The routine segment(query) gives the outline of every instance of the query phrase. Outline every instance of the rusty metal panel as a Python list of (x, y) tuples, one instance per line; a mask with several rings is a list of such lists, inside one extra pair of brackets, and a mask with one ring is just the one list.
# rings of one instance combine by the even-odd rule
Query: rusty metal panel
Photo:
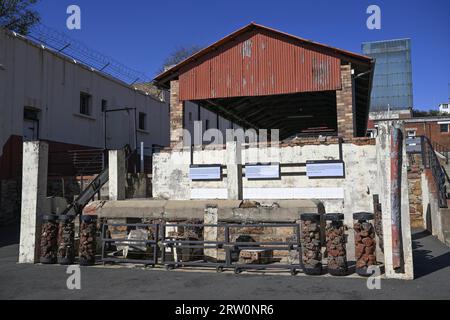
[(341, 85), (340, 72), (340, 59), (306, 47), (282, 36), (260, 30), (253, 30), (217, 48), (214, 52), (207, 55), (180, 73), (180, 100), (192, 100), (247, 96), (256, 96), (293, 93), (300, 92), (329, 91), (340, 89)]

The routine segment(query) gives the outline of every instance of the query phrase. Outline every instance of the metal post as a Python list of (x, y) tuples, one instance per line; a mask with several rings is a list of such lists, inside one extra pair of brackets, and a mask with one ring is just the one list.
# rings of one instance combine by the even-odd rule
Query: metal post
[(393, 126), (391, 130), (391, 156), (390, 160), (391, 172), (391, 221), (392, 243), (392, 249), (393, 269), (397, 270), (401, 269), (403, 265), (401, 219), (401, 179), (402, 157), (402, 151), (403, 135), (400, 129)]

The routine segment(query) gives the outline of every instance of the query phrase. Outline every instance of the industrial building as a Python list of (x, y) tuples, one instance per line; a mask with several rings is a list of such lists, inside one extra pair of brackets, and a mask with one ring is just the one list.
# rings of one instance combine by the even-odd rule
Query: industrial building
[(171, 90), (171, 145), (183, 138), (174, 133), (181, 128), (185, 101), (194, 102), (246, 128), (279, 129), (282, 140), (297, 134), (303, 135), (314, 134), (332, 135), (346, 137), (365, 136), (368, 117), (374, 61), (368, 57), (323, 45), (252, 23), (215, 43), (155, 78), (157, 86)]
[[(25, 142), (23, 151), (23, 178), (32, 182), (23, 188), (19, 258), (20, 263), (55, 263), (56, 255), (51, 237), (39, 242), (46, 230), (55, 229), (54, 218), (64, 216), (66, 221), (81, 216), (77, 263), (91, 265), (97, 263), (133, 263), (170, 268), (183, 267), (214, 267), (218, 272), (233, 268), (236, 274), (246, 269), (288, 269), (294, 275), (301, 269), (307, 274), (332, 274), (338, 260), (339, 268), (334, 275), (348, 275), (355, 272), (347, 266), (347, 260), (355, 262), (356, 273), (367, 276), (371, 266), (381, 267), (387, 278), (414, 279), (411, 228), (411, 213), (415, 214), (414, 222), (430, 230), (443, 242), (448, 241), (449, 211), (442, 166), (431, 144), (425, 139), (420, 152), (412, 153), (407, 149), (404, 119), (377, 120), (377, 137), (366, 137), (375, 62), (373, 58), (324, 45), (257, 24), (250, 23), (167, 70), (154, 79), (159, 89), (170, 91), (169, 146), (152, 154), (152, 175), (129, 180), (127, 163), (130, 153), (128, 149), (108, 150), (108, 165), (73, 203), (66, 204), (64, 199), (47, 197), (48, 144), (44, 141)], [(202, 123), (201, 140), (191, 128), (199, 110), (207, 110), (213, 116)], [(227, 140), (216, 140), (212, 147), (202, 137), (213, 127), (226, 132)], [(256, 131), (256, 140), (236, 139), (236, 126), (246, 132)], [(91, 201), (101, 188), (108, 183), (108, 199)], [(409, 171), (413, 164), (415, 169), (414, 186)], [(410, 210), (420, 205), (422, 214)], [(269, 139), (265, 138), (264, 130), (270, 130)], [(327, 257), (321, 255), (326, 246)], [(96, 249), (96, 238), (101, 247)]]
[[(91, 175), (101, 171), (106, 160), (102, 158), (103, 150), (120, 148), (128, 144), (134, 149), (144, 143), (145, 171), (151, 172), (151, 156), (154, 150), (169, 146), (169, 101), (167, 92), (157, 91), (153, 87), (143, 84), (129, 84), (86, 63), (77, 60), (65, 53), (66, 48), (79, 46), (75, 40), (64, 38), (69, 43), (60, 42), (61, 48), (49, 47), (46, 43), (55, 38), (54, 34), (44, 37), (25, 37), (16, 33), (1, 29), (0, 34), (0, 129), (0, 225), (15, 221), (19, 218), (22, 165), (22, 141), (31, 140), (43, 140), (48, 142), (50, 150), (49, 175), (53, 181), (59, 181), (66, 176), (66, 182), (78, 175)], [(205, 126), (227, 128), (233, 125), (208, 111), (199, 109), (196, 105), (191, 105), (186, 120), (186, 127), (192, 126), (194, 120), (202, 121)], [(86, 57), (87, 48), (83, 48), (81, 56)]]

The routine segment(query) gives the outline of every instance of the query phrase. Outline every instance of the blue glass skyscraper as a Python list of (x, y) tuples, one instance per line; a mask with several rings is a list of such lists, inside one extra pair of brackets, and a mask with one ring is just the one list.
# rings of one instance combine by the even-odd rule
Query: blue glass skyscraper
[(370, 111), (394, 110), (412, 108), (413, 106), (412, 79), (411, 52), (411, 39), (399, 39), (397, 40), (392, 40), (372, 42), (366, 42), (362, 44), (362, 50), (363, 54), (376, 59), (371, 98), (371, 106)]

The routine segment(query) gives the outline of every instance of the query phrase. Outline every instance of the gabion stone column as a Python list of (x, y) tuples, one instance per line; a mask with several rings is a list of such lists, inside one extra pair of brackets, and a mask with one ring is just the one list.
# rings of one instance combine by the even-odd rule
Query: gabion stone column
[(375, 232), (373, 224), (369, 221), (374, 219), (374, 214), (365, 212), (353, 213), (354, 225), (355, 245), (356, 273), (362, 276), (368, 276), (371, 274), (367, 272), (367, 268), (372, 265), (376, 265), (376, 247)]
[(87, 266), (94, 265), (95, 261), (96, 249), (96, 235), (97, 227), (96, 229), (97, 216), (92, 216), (84, 215), (81, 217), (80, 234), (79, 257), (79, 264), (83, 266)]
[(302, 256), (302, 261), (303, 265), (304, 273), (310, 275), (320, 275), (322, 272), (322, 256), (321, 252), (320, 229), (320, 215), (313, 213), (306, 213), (301, 215), (301, 234)]
[(326, 228), (326, 236), (327, 256), (328, 254), (327, 263), (328, 273), (332, 275), (339, 276), (346, 275), (348, 271), (347, 256), (346, 247), (345, 230), (343, 222), (344, 216), (343, 214), (335, 213), (325, 214), (325, 220), (327, 221)]
[(57, 225), (56, 223), (57, 215), (48, 214), (43, 216), (43, 220), (41, 232), (40, 251), (40, 263), (47, 264), (51, 264), (56, 263), (57, 249)]
[(73, 264), (75, 255), (74, 232), (74, 227), (73, 216), (61, 215), (58, 219), (58, 241), (57, 260), (59, 264), (66, 265)]

